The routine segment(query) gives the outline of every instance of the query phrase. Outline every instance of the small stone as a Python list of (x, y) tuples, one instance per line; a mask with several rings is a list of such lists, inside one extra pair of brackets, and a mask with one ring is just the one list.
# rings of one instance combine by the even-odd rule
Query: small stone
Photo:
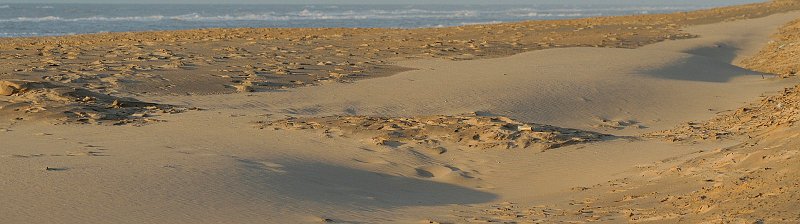
[(11, 96), (11, 95), (19, 93), (24, 88), (25, 82), (21, 81), (16, 81), (0, 80), (0, 95), (5, 96)]
[(5, 96), (10, 96), (14, 94), (15, 93), (15, 89), (10, 86), (2, 85), (0, 85), (0, 95)]
[(528, 125), (524, 124), (520, 125), (517, 126), (517, 131), (532, 131), (532, 127)]
[(253, 92), (254, 90), (252, 86), (248, 85), (236, 85), (235, 87), (238, 92)]

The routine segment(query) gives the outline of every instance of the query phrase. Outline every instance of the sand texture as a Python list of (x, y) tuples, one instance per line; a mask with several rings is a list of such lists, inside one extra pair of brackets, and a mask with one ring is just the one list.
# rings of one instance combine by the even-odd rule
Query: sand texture
[(147, 122), (158, 121), (157, 119), (147, 118), (155, 114), (170, 113), (178, 113), (186, 110), (175, 106), (144, 102), (131, 98), (123, 98), (94, 92), (78, 87), (70, 87), (47, 82), (39, 82), (16, 80), (0, 80), (0, 95), (4, 96), (7, 101), (0, 101), (0, 113), (13, 116), (14, 120), (39, 120), (56, 124), (71, 123), (90, 123), (95, 124), (108, 123), (116, 125), (132, 123), (138, 124)]
[(501, 57), (538, 49), (573, 47), (597, 47), (634, 48), (665, 40), (690, 38), (695, 35), (681, 30), (686, 26), (749, 18), (756, 18), (800, 8), (796, 1), (784, 0), (773, 2), (665, 15), (646, 15), (596, 18), (558, 21), (535, 21), (514, 23), (425, 29), (347, 29), (331, 28), (309, 29), (215, 29), (180, 31), (96, 34), (46, 38), (7, 38), (0, 40), (0, 57), (3, 61), (0, 67), (0, 78), (41, 79), (110, 92), (119, 92), (135, 94), (212, 94), (269, 90), (319, 84), (327, 82), (346, 82), (358, 79), (391, 75), (408, 69), (395, 66), (392, 59), (413, 58), (440, 58), (460, 60)]
[(0, 39), (0, 211), (4, 223), (632, 223), (800, 223), (798, 184), (800, 89), (796, 75), (800, 17), (799, 1), (775, 1), (684, 13), (527, 22), (428, 29), (215, 29)]
[(462, 147), (479, 149), (502, 148), (526, 148), (533, 147), (544, 150), (568, 145), (602, 140), (613, 136), (592, 132), (561, 128), (551, 126), (517, 122), (506, 117), (498, 116), (494, 117), (470, 115), (457, 116), (439, 116), (412, 118), (397, 118), (350, 116), (344, 117), (340, 116), (315, 118), (289, 118), (267, 123), (264, 127), (271, 127), (277, 130), (285, 129), (296, 130), (319, 130), (332, 137), (351, 137), (360, 138), (378, 145), (420, 147), (442, 153), (447, 151), (441, 144), (456, 144)]

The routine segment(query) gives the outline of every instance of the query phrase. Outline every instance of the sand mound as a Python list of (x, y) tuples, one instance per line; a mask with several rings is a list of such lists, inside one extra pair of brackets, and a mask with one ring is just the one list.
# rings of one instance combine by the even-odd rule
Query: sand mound
[(396, 117), (334, 116), (314, 118), (297, 118), (293, 117), (267, 123), (261, 127), (271, 127), (277, 129), (302, 130), (314, 130), (321, 131), (332, 137), (337, 136), (351, 137), (366, 140), (377, 145), (398, 146), (405, 145), (425, 147), (444, 151), (442, 146), (454, 144), (462, 147), (483, 149), (496, 148), (536, 148), (544, 150), (569, 145), (603, 140), (612, 136), (599, 133), (537, 124), (518, 122), (502, 116), (477, 116), (473, 114), (457, 116), (431, 116), (408, 118)]
[(702, 122), (690, 122), (675, 129), (655, 132), (646, 134), (645, 137), (657, 137), (664, 138), (671, 141), (689, 141), (713, 139), (718, 139), (727, 137), (744, 136), (754, 137), (778, 127), (782, 127), (791, 126), (800, 119), (800, 85), (792, 88), (786, 88), (780, 95), (770, 96), (763, 99), (759, 102), (738, 109), (734, 111), (722, 114), (708, 121)]
[(174, 106), (143, 102), (130, 98), (122, 98), (90, 91), (85, 89), (58, 85), (48, 82), (38, 82), (19, 80), (0, 80), (0, 116), (12, 118), (16, 120), (44, 119), (58, 123), (105, 123), (109, 122), (114, 124), (143, 123), (157, 120), (149, 117), (154, 114), (161, 113), (177, 113), (184, 110)]
[(798, 129), (785, 132), (770, 132), (770, 136), (765, 139), (750, 141), (740, 146), (722, 150), (690, 161), (658, 175), (671, 175), (680, 180), (689, 180), (695, 183), (706, 183), (703, 187), (684, 195), (663, 195), (663, 205), (668, 209), (653, 209), (651, 217), (669, 217), (669, 214), (678, 214), (682, 211), (689, 211), (686, 215), (690, 219), (715, 221), (746, 221), (758, 223), (785, 222), (797, 222), (800, 214), (796, 208), (797, 203), (800, 199), (800, 192), (795, 190), (800, 176), (796, 171), (800, 166), (798, 143), (795, 139)]
[(688, 161), (672, 164), (667, 160), (651, 165), (634, 178), (617, 179), (591, 186), (573, 188), (569, 204), (526, 206), (511, 204), (497, 204), (476, 214), (468, 214), (467, 219), (477, 219), (502, 220), (509, 223), (536, 220), (543, 223), (598, 221), (603, 223), (640, 222), (669, 223), (798, 223), (800, 212), (796, 208), (800, 193), (796, 190), (800, 176), (796, 171), (800, 166), (800, 151), (796, 149), (800, 142), (796, 140), (798, 128), (773, 133), (766, 139), (754, 140), (729, 148), (712, 151)]
[(755, 70), (780, 75), (784, 77), (795, 76), (800, 70), (800, 45), (800, 20), (796, 20), (784, 26), (771, 42), (755, 56), (741, 62), (741, 66)]

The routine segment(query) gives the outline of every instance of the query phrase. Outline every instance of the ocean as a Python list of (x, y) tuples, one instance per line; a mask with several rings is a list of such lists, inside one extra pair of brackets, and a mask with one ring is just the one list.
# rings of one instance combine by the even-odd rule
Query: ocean
[(720, 3), (689, 5), (669, 5), (669, 3), (660, 3), (660, 5), (543, 5), (538, 4), (524, 5), (153, 5), (113, 4), (0, 4), (0, 37), (49, 36), (105, 32), (165, 30), (231, 27), (371, 27), (404, 28), (436, 27), (532, 20), (546, 20), (618, 15), (661, 13), (696, 10), (724, 5)]

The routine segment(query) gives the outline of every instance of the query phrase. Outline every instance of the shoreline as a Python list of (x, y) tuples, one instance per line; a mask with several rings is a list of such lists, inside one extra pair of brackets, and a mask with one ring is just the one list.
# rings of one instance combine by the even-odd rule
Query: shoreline
[[(598, 19), (602, 20), (609, 19), (626, 19), (636, 17), (646, 18), (651, 17), (669, 16), (677, 14), (693, 14), (721, 10), (737, 10), (750, 7), (771, 6), (774, 2), (771, 0), (767, 0), (763, 2), (714, 7), (685, 11), (679, 11), (668, 13), (646, 14), (619, 15), (586, 17), (582, 18), (563, 19), (524, 20), (518, 21), (501, 22), (495, 21), (479, 22), (475, 24), (467, 24), (454, 26), (436, 27), (395, 28), (387, 27), (386, 28), (380, 27), (224, 27), (215, 27), (192, 29), (162, 30), (150, 30), (132, 31), (110, 32), (86, 33), (69, 34), (53, 36), (37, 36), (15, 37), (2, 37), (0, 40), (5, 39), (34, 39), (45, 38), (43, 39), (99, 35), (104, 35), (119, 36), (130, 35), (139, 33), (144, 34), (178, 33), (193, 32), (198, 32), (210, 30), (228, 31), (243, 30), (278, 30), (282, 31), (289, 30), (323, 30), (327, 29), (342, 30), (412, 30), (435, 29), (448, 29), (473, 26), (502, 25), (508, 25), (524, 23), (549, 22), (579, 22), (583, 20), (589, 20)], [(800, 8), (777, 10), (786, 12), (800, 9)], [(791, 0), (777, 0), (776, 2), (791, 2)], [(800, 7), (793, 4), (789, 4), (793, 7)], [(753, 19), (758, 17), (749, 17)], [(733, 18), (737, 20), (742, 18)]]
[[(211, 27), (187, 29), (144, 30), (128, 31), (103, 31), (92, 33), (64, 33), (52, 35), (11, 36), (0, 36), (0, 39), (19, 39), (42, 38), (52, 38), (69, 37), (91, 35), (102, 35), (106, 34), (115, 35), (122, 35), (136, 33), (144, 33), (155, 34), (169, 32), (194, 32), (206, 30), (223, 30), (250, 29), (363, 29), (396, 30), (442, 29), (472, 26), (478, 26), (534, 22), (553, 21), (564, 21), (588, 19), (599, 18), (607, 18), (637, 16), (650, 16), (667, 15), (681, 13), (693, 13), (701, 11), (710, 10), (733, 7), (739, 7), (754, 4), (764, 4), (762, 3), (749, 3), (747, 4), (721, 6), (701, 6), (695, 9), (680, 10), (672, 12), (660, 13), (643, 13), (616, 15), (608, 15), (592, 16), (573, 18), (566, 18), (538, 19), (511, 21), (500, 21), (496, 20), (488, 21), (463, 22), (459, 25), (429, 25), (417, 27), (245, 27)], [(324, 6), (343, 6), (334, 4), (332, 5), (321, 5)], [(138, 5), (136, 4), (129, 4), (121, 3), (121, 5)], [(35, 6), (38, 3), (28, 3)], [(88, 3), (91, 4), (104, 4), (102, 3)], [(404, 6), (402, 5), (388, 5), (391, 6)], [(445, 5), (432, 5), (435, 6), (447, 6)], [(610, 5), (613, 6), (624, 6), (622, 5)], [(16, 3), (20, 5), (26, 3)], [(240, 4), (244, 6), (250, 4)], [(518, 5), (521, 6), (530, 6), (528, 5)], [(190, 6), (194, 4), (185, 4)], [(259, 7), (259, 4), (254, 5)]]

